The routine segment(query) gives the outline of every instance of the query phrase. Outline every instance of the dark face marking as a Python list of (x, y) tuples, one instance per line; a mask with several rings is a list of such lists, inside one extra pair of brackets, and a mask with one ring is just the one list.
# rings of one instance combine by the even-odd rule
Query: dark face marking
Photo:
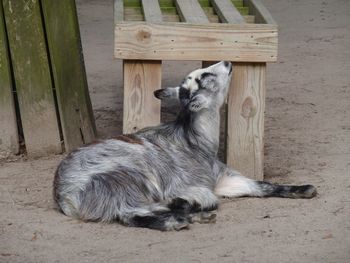
[(202, 83), (200, 79), (196, 78), (195, 80), (198, 85), (198, 88), (199, 90), (204, 88), (202, 85)]
[(212, 77), (216, 77), (217, 75), (213, 73), (207, 72), (205, 72), (201, 74), (200, 79), (196, 78), (195, 80), (198, 85), (198, 89), (203, 89), (205, 88), (202, 83), (203, 83), (206, 78)]
[(213, 73), (207, 72), (205, 72), (201, 74), (201, 79), (204, 79), (208, 77), (217, 77), (217, 75)]
[(133, 144), (138, 144), (143, 145), (143, 141), (140, 138), (133, 134), (123, 134), (125, 135), (120, 135), (114, 138), (112, 139), (114, 139), (122, 141)]
[(179, 97), (180, 101), (185, 99), (188, 100), (190, 99), (190, 91), (187, 89), (183, 87), (180, 87), (179, 92)]

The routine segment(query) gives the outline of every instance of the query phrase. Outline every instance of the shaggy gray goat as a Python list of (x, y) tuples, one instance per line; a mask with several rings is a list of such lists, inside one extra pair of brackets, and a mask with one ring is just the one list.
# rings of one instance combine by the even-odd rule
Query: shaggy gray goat
[(119, 222), (127, 226), (142, 227), (163, 230), (179, 230), (188, 227), (190, 223), (196, 222), (207, 223), (215, 221), (218, 200), (217, 196), (238, 197), (244, 196), (267, 197), (310, 198), (316, 195), (316, 188), (310, 185), (296, 186), (284, 186), (248, 179), (219, 161), (217, 155), (219, 145), (220, 109), (226, 98), (231, 77), (232, 65), (228, 62), (221, 62), (207, 68), (195, 70), (186, 77), (179, 87), (161, 89), (154, 92), (158, 99), (173, 98), (180, 101), (181, 111), (175, 121), (144, 129), (132, 134), (123, 135), (85, 146), (70, 153), (59, 165), (54, 180), (54, 198), (62, 212), (67, 215), (86, 221)]

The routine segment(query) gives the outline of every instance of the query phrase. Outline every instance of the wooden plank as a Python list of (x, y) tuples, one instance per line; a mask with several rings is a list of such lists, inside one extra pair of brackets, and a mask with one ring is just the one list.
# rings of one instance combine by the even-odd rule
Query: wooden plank
[(244, 16), (244, 18), (246, 23), (255, 23), (255, 16), (253, 15), (248, 15)]
[(163, 21), (166, 22), (180, 22), (179, 16), (177, 15), (163, 15)]
[(120, 22), (124, 20), (124, 5), (123, 0), (114, 0), (114, 23)]
[(240, 23), (244, 23), (245, 21), (244, 19), (232, 3), (231, 0), (211, 0), (211, 3), (213, 6), (222, 23), (233, 23), (231, 24)]
[(4, 17), (3, 13), (2, 2), (0, 2), (0, 84), (1, 82), (0, 89), (0, 159), (5, 158), (12, 154), (17, 154), (19, 150), (19, 146), (17, 126), (16, 117), (13, 94), (13, 85), (11, 77), (10, 59), (9, 57)]
[(133, 15), (131, 16), (127, 16), (125, 17), (125, 21), (144, 21), (144, 19), (142, 15)]
[[(235, 7), (236, 9), (240, 14), (241, 15), (248, 15), (249, 13), (249, 8), (247, 7)], [(206, 16), (210, 15), (214, 15), (216, 12), (214, 8), (212, 7), (203, 7), (203, 11), (208, 15)]]
[[(180, 14), (180, 19), (184, 22), (206, 24), (211, 22), (202, 8), (198, 1), (176, 1), (175, 3), (178, 9), (178, 13)], [(202, 68), (206, 68), (215, 63), (216, 62), (206, 61), (202, 61)]]
[(189, 23), (199, 24), (204, 23), (209, 23), (209, 21), (201, 6), (200, 5), (197, 0), (175, 0), (175, 4), (177, 8), (178, 13), (180, 17), (181, 21)]
[(228, 97), (228, 110), (229, 114), (228, 123), (227, 154), (227, 164), (249, 177), (258, 180), (263, 180), (263, 150), (264, 120), (265, 98), (265, 75), (266, 63), (235, 63), (233, 69), (233, 74), (230, 90)]
[(95, 138), (95, 127), (94, 120), (87, 82), (84, 63), (78, 22), (76, 8), (74, 0), (63, 0), (59, 1), (53, 0), (41, 0), (47, 38), (52, 68), (53, 77), (56, 91), (61, 123), (65, 146), (68, 152), (73, 150), (83, 145), (83, 144), (92, 142)]
[[(155, 102), (153, 91), (161, 88), (161, 72), (162, 60), (149, 62), (145, 61), (138, 61), (134, 63), (132, 61), (132, 66), (134, 70), (129, 77), (126, 75), (126, 71), (124, 71), (124, 76), (128, 81), (135, 80), (130, 84), (134, 84), (131, 92), (135, 92), (136, 90), (141, 88), (142, 90), (139, 102), (142, 110), (141, 114), (137, 111), (138, 107), (133, 107), (131, 103), (138, 103), (135, 101), (129, 101), (128, 107), (132, 106), (127, 110), (124, 106), (124, 111), (129, 112), (123, 116), (129, 116), (124, 119), (125, 127), (129, 126), (124, 131), (130, 131), (130, 124), (134, 130), (149, 126), (157, 125), (160, 123), (161, 105), (159, 101)], [(159, 5), (158, 0), (142, 0), (143, 11), (146, 22), (157, 23), (162, 22), (162, 13)], [(142, 74), (149, 74), (150, 76), (145, 75), (141, 78), (145, 81), (137, 82), (138, 76), (141, 72), (137, 72), (142, 67)], [(133, 119), (137, 120), (137, 116), (142, 117), (142, 123), (129, 121)], [(129, 62), (124, 62), (124, 70), (129, 66)], [(134, 76), (130, 76), (136, 72)], [(126, 90), (124, 85), (124, 93)], [(144, 83), (142, 87), (142, 82)]]
[(27, 1), (25, 0), (3, 0), (4, 11), (11, 55), (17, 93), (25, 141), (26, 149), (29, 156), (44, 156), (50, 153), (62, 153), (59, 129), (54, 100), (52, 82), (50, 72), (42, 21), (41, 20), (40, 4), (38, 0)]
[[(219, 17), (216, 15), (208, 15), (208, 17), (211, 23), (220, 23)], [(254, 23), (254, 16), (250, 15), (245, 15), (247, 16), (243, 16), (246, 23)], [(166, 21), (165, 19), (164, 21)]]
[(145, 21), (155, 23), (162, 22), (162, 15), (158, 0), (142, 0), (142, 4), (143, 12), (145, 19)]
[(123, 133), (131, 133), (148, 126), (158, 125), (160, 122), (160, 101), (154, 97), (153, 92), (161, 87), (161, 61), (133, 61), (123, 60), (124, 74), (124, 92)]
[(250, 14), (255, 16), (255, 23), (262, 23), (274, 25), (278, 25), (277, 24), (266, 7), (262, 4), (260, 0), (244, 0), (244, 5), (249, 7), (250, 13)]
[(122, 59), (163, 60), (202, 60), (211, 61), (226, 60), (242, 62), (271, 62), (276, 61), (277, 55), (277, 27), (273, 25), (259, 24), (216, 24), (196, 25), (184, 23), (173, 23), (149, 24), (142, 22), (136, 22), (132, 23), (120, 23), (115, 26), (115, 57)]
[[(198, 0), (198, 1), (202, 7), (209, 7), (210, 5), (210, 0)], [(242, 7), (243, 5), (243, 0), (231, 0), (232, 3), (237, 7)], [(159, 0), (161, 1), (163, 0)]]
[[(266, 63), (233, 63), (233, 76), (231, 81), (231, 85), (228, 96), (227, 111), (227, 123), (226, 160), (228, 165), (239, 171), (244, 175), (256, 180), (263, 180), (263, 174), (264, 144), (263, 140), (264, 136), (264, 120), (265, 98), (265, 79)], [(232, 20), (227, 23), (238, 23), (245, 24), (244, 20)]]

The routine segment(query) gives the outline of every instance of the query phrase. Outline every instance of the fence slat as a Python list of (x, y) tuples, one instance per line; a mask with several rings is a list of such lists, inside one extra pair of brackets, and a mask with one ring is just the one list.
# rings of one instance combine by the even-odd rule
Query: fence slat
[(82, 50), (75, 3), (75, 0), (41, 0), (49, 50), (51, 61), (53, 77), (57, 95), (57, 99), (65, 145), (67, 151), (71, 151), (84, 144), (95, 140), (95, 127), (91, 104), (89, 95)]
[(51, 153), (59, 153), (62, 151), (57, 117), (55, 107), (53, 92), (46, 46), (40, 9), (40, 4), (38, 0), (27, 1), (25, 0), (3, 0), (5, 18), (8, 35), (10, 50), (21, 117), (26, 147), (27, 152), (29, 156), (42, 156)]
[(12, 91), (13, 89), (13, 84), (11, 79), (10, 64), (7, 42), (7, 38), (6, 34), (4, 17), (3, 13), (2, 2), (0, 2), (0, 159), (8, 157), (11, 154), (17, 154), (19, 149), (18, 135), (13, 95)]

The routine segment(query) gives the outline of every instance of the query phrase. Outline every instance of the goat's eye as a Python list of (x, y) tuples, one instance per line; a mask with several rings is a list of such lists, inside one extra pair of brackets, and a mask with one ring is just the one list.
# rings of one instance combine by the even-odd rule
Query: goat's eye
[(198, 85), (198, 89), (204, 89), (204, 88), (200, 79), (196, 78), (195, 80)]

